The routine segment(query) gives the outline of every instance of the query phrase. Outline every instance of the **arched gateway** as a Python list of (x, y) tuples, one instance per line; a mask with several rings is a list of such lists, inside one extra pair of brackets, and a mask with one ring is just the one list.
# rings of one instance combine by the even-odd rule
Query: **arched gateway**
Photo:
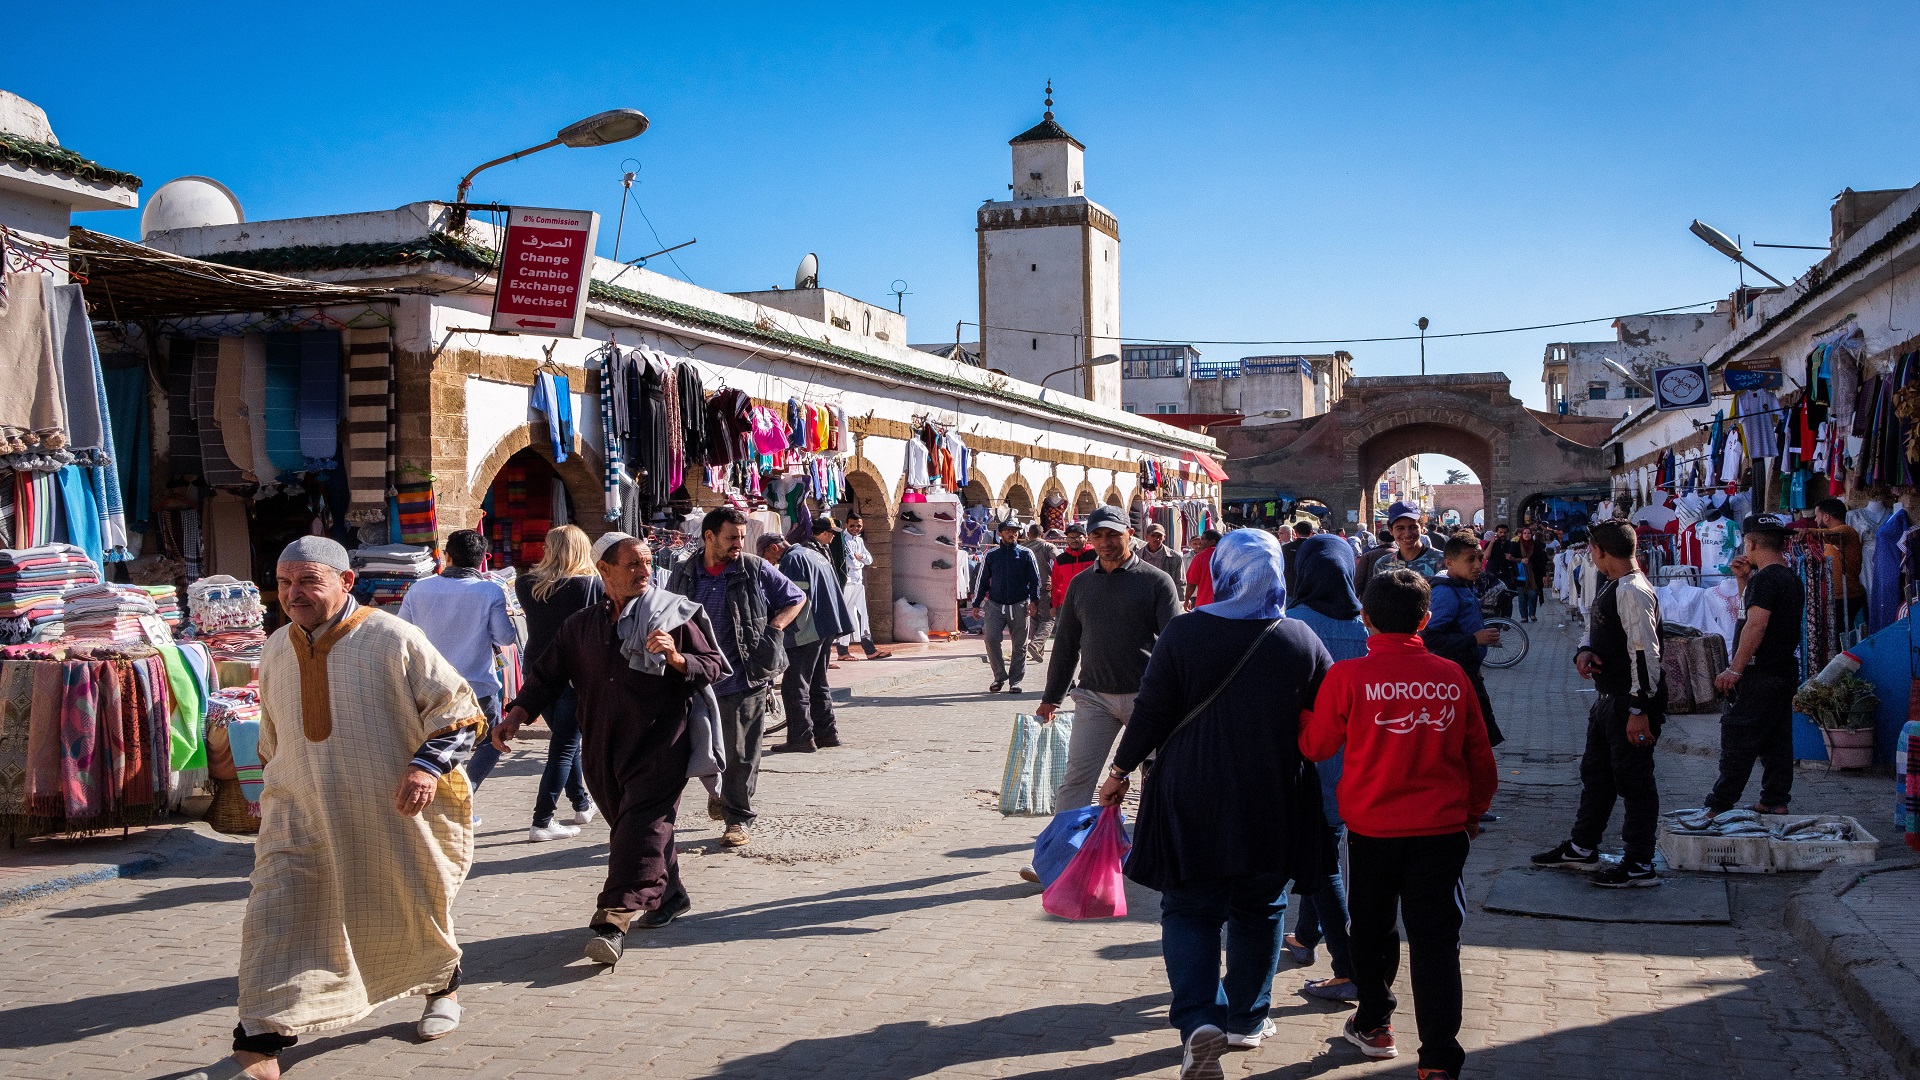
[(1226, 452), (1226, 499), (1315, 498), (1333, 509), (1332, 527), (1372, 522), (1376, 480), (1395, 462), (1415, 454), (1441, 454), (1459, 459), (1477, 474), (1485, 489), (1487, 524), (1519, 524), (1522, 506), (1542, 495), (1605, 492), (1609, 468), (1601, 447), (1613, 419), (1554, 415), (1528, 408), (1511, 395), (1509, 377), (1498, 372), (1426, 376), (1357, 377), (1347, 380), (1342, 397), (1323, 415), (1283, 423), (1211, 430)]

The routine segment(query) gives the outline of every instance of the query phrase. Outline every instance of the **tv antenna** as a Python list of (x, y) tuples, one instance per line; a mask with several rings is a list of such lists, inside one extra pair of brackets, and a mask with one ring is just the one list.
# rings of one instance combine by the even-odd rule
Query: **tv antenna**
[(616, 236), (612, 259), (618, 261), (621, 240), (624, 224), (624, 212), (630, 196), (631, 188), (636, 181), (641, 164), (637, 159), (629, 158), (622, 162), (623, 175), (621, 183), (623, 191), (616, 229)]
[(888, 291), (896, 296), (896, 314), (902, 314), (903, 295), (911, 295), (906, 281), (902, 279), (894, 279)]
[(794, 282), (794, 289), (819, 289), (819, 262), (816, 254), (810, 252), (801, 261), (796, 271)]

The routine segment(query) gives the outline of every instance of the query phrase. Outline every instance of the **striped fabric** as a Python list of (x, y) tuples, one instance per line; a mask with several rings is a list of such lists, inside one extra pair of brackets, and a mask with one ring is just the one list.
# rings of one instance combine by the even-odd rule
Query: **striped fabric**
[(611, 390), (612, 382), (610, 374), (615, 362), (613, 350), (619, 346), (609, 346), (603, 353), (597, 381), (602, 432), (603, 472), (603, 488), (605, 500), (605, 519), (610, 522), (620, 520), (622, 513), (622, 478), (624, 464), (616, 417), (616, 396)]
[(421, 545), (436, 548), (438, 543), (435, 498), (432, 483), (399, 484), (396, 497), (401, 534), (399, 543)]
[(348, 355), (348, 385), (345, 457), (349, 495), (346, 522), (356, 526), (378, 523), (385, 519), (385, 494), (388, 484), (389, 438), (392, 348), (390, 328), (383, 326), (346, 331)]
[(192, 415), (199, 443), (204, 481), (212, 487), (236, 487), (247, 484), (244, 474), (227, 453), (224, 435), (217, 421), (217, 382), (221, 351), (221, 339), (199, 339), (194, 342)]
[(1051, 723), (1043, 723), (1036, 717), (1024, 714), (1016, 716), (1000, 792), (1000, 812), (1004, 815), (1050, 816), (1055, 812), (1056, 794), (1065, 777), (1073, 717), (1071, 713), (1059, 712)]
[(175, 337), (169, 340), (168, 369), (167, 379), (169, 468), (173, 479), (197, 477), (201, 471), (200, 442), (192, 420), (193, 388), (193, 371), (196, 349), (192, 339)]

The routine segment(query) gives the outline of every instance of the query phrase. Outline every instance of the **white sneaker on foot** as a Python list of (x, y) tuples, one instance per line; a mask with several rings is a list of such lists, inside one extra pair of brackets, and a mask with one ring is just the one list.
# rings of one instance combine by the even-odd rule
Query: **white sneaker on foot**
[(587, 807), (583, 810), (576, 809), (571, 824), (575, 826), (585, 826), (597, 817), (597, 805), (590, 801)]
[(536, 843), (568, 838), (578, 835), (580, 828), (554, 821), (546, 827), (535, 826), (530, 829), (527, 842)]
[(1224, 1080), (1224, 1070), (1218, 1061), (1229, 1045), (1228, 1038), (1219, 1027), (1209, 1024), (1195, 1030), (1185, 1043), (1179, 1080)]
[(1265, 1039), (1277, 1034), (1277, 1028), (1271, 1018), (1263, 1020), (1261, 1028), (1256, 1032), (1248, 1034), (1227, 1034), (1227, 1041), (1230, 1046), (1241, 1049), (1256, 1049), (1263, 1043)]

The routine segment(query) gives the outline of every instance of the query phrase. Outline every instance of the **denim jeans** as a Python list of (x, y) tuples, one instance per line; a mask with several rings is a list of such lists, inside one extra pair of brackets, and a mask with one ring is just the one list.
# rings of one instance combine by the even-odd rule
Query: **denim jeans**
[(543, 714), (552, 734), (547, 759), (533, 813), (533, 826), (539, 828), (550, 827), (560, 796), (564, 793), (576, 811), (583, 811), (593, 803), (584, 786), (579, 760), (580, 752), (576, 692), (570, 688)]
[[(1183, 1042), (1198, 1028), (1209, 1023), (1233, 1035), (1258, 1032), (1269, 1013), (1272, 983), (1281, 949), (1287, 880), (1277, 874), (1185, 884), (1164, 891), (1161, 898), (1162, 951), (1172, 993), (1169, 1022), (1180, 1031)], [(1224, 976), (1221, 969), (1222, 925), (1226, 926)]]
[(502, 754), (492, 746), (491, 735), (493, 729), (501, 720), (501, 702), (498, 696), (479, 697), (478, 702), (487, 723), (487, 737), (483, 739), (472, 755), (466, 766), (471, 789), (476, 792), (498, 762)]
[(1336, 871), (1329, 874), (1325, 885), (1317, 891), (1300, 897), (1293, 936), (1303, 946), (1311, 948), (1323, 940), (1327, 945), (1334, 978), (1352, 979), (1351, 947), (1347, 929), (1347, 907), (1345, 886), (1341, 874)]
[(1530, 585), (1523, 583), (1518, 593), (1518, 601), (1519, 617), (1523, 619), (1533, 619), (1537, 614), (1540, 596)]

